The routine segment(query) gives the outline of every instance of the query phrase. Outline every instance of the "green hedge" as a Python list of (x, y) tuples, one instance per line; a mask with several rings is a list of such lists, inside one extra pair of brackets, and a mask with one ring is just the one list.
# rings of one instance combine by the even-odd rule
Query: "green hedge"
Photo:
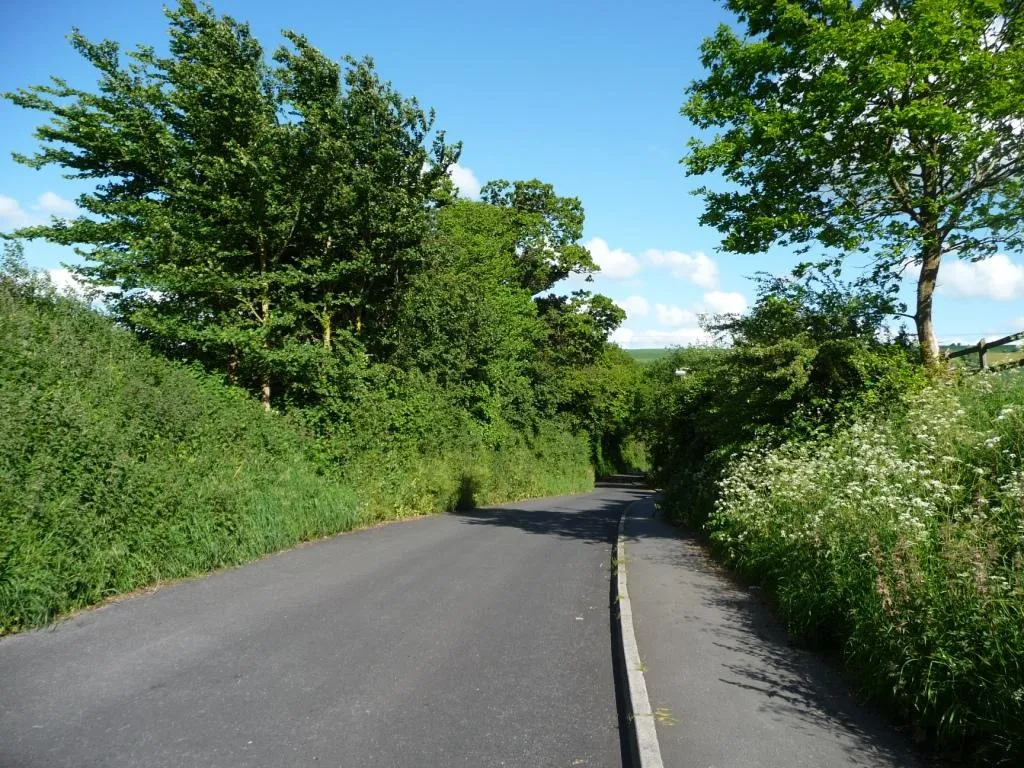
[(41, 624), (70, 611), (137, 588), (251, 560), (266, 553), (382, 519), (448, 510), (460, 505), (583, 490), (593, 485), (587, 441), (554, 424), (543, 425), (531, 436), (483, 430), (433, 391), (413, 388), (371, 396), (333, 446), (315, 438), (296, 419), (264, 411), (245, 394), (195, 370), (152, 354), (130, 335), (76, 300), (54, 296), (51, 289), (0, 279), (0, 583), (0, 634)]

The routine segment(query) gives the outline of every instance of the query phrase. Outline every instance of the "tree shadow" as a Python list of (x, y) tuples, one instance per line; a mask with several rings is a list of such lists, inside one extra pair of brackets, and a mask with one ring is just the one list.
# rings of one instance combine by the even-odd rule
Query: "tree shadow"
[(605, 544), (615, 541), (619, 517), (629, 504), (649, 496), (651, 492), (640, 486), (616, 484), (598, 484), (599, 493), (595, 493), (540, 499), (489, 507), (460, 506), (452, 514), (468, 524), (516, 528), (532, 534), (555, 536)]
[(705, 545), (696, 536), (657, 520), (630, 521), (627, 554), (630, 539), (667, 538), (666, 529), (672, 531), (679, 544), (668, 551), (664, 547), (647, 559), (687, 570), (686, 587), (697, 595), (702, 610), (692, 610), (686, 619), (705, 625), (699, 630), (710, 635), (712, 644), (724, 653), (714, 654), (721, 667), (720, 683), (759, 694), (759, 710), (810, 734), (839, 736), (852, 764), (872, 766), (879, 765), (919, 766), (939, 764), (932, 757), (924, 756), (912, 747), (908, 736), (881, 715), (859, 702), (851, 691), (851, 684), (841, 671), (837, 659), (795, 646), (757, 587), (744, 586), (737, 577), (713, 560)]
[(457, 511), (464, 511), (471, 510), (476, 507), (476, 497), (479, 490), (479, 483), (477, 479), (464, 473), (461, 477), (455, 509)]

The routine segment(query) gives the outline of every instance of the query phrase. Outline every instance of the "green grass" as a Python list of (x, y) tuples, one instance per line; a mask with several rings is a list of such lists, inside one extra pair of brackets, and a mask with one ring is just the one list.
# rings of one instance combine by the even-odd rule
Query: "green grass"
[[(385, 435), (348, 433), (358, 449), (335, 450), (324, 446), (288, 417), (265, 412), (243, 393), (214, 378), (152, 354), (129, 334), (78, 302), (21, 285), (0, 275), (0, 588), (0, 635), (43, 624), (65, 613), (156, 582), (177, 579), (244, 562), (301, 542), (382, 520), (522, 497), (579, 491), (593, 487), (586, 440), (555, 424), (542, 425), (535, 435), (490, 435), (466, 429), (469, 419), (440, 404), (429, 414), (455, 426), (432, 434), (426, 422), (423, 439), (390, 447)], [(401, 415), (415, 409), (409, 401), (393, 400), (379, 405)], [(367, 408), (367, 425), (381, 414)]]
[(831, 437), (787, 444), (773, 451), (755, 450), (733, 460), (720, 487), (720, 499), (707, 525), (713, 541), (730, 563), (769, 587), (794, 634), (811, 643), (839, 644), (864, 691), (888, 706), (945, 752), (961, 752), (985, 764), (1022, 764), (1024, 756), (1024, 562), (1024, 370), (1009, 373), (971, 376), (934, 386), (915, 398), (904, 417), (862, 421)]

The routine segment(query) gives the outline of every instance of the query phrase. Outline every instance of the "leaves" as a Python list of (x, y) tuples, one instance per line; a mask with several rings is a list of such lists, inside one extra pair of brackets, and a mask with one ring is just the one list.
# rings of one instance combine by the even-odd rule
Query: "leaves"
[(1021, 186), (1024, 176), (1024, 52), (1019, 43), (1024, 18), (1013, 0), (917, 0), (911, 3), (883, 0), (820, 3), (809, 0), (726, 0), (746, 28), (743, 36), (725, 25), (702, 45), (702, 60), (709, 74), (691, 85), (683, 113), (699, 128), (715, 132), (707, 139), (693, 139), (684, 163), (689, 174), (721, 173), (730, 186), (729, 191), (697, 190), (706, 202), (701, 222), (721, 230), (725, 249), (755, 254), (777, 244), (872, 253), (881, 272), (902, 271), (908, 261), (922, 266), (916, 317), (927, 359), (932, 354), (931, 297), (943, 253), (976, 259), (1023, 246)]
[(166, 12), (170, 21), (170, 57), (158, 57), (150, 47), (140, 47), (124, 56), (115, 42), (93, 43), (74, 32), (71, 43), (99, 73), (98, 93), (68, 88), (59, 81), (7, 95), (20, 106), (50, 114), (51, 122), (36, 131), (43, 148), (25, 162), (33, 166), (62, 165), (79, 177), (103, 180), (79, 201), (90, 217), (22, 231), (21, 235), (86, 246), (88, 265), (80, 272), (94, 283), (119, 288), (111, 303), (122, 321), (167, 354), (196, 359), (263, 394), (266, 405), (280, 386), (281, 402), (313, 386), (316, 378), (293, 375), (304, 360), (320, 371), (345, 366), (354, 338), (375, 353), (397, 311), (398, 296), (422, 263), (418, 252), (440, 181), (460, 150), (433, 131), (433, 116), (377, 78), (371, 59), (331, 62), (301, 36), (289, 32), (271, 67), (246, 25), (186, 1)]

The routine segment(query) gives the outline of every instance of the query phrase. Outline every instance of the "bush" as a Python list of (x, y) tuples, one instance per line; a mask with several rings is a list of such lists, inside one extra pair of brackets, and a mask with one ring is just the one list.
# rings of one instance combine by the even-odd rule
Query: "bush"
[(945, 748), (970, 749), (983, 760), (1024, 761), (1024, 554), (1024, 378), (1020, 372), (935, 385), (917, 396), (904, 416), (865, 419), (831, 436), (748, 451), (733, 461), (720, 485), (721, 500), (707, 524), (713, 540), (731, 564), (770, 587), (792, 631), (809, 642), (842, 642), (848, 663), (864, 688)]
[(265, 413), (238, 390), (229, 389), (209, 377), (150, 354), (132, 337), (74, 300), (50, 296), (4, 280), (0, 287), (0, 424), (5, 438), (0, 444), (0, 633), (43, 623), (54, 616), (140, 586), (238, 563), (301, 541), (352, 527), (358, 521), (356, 495), (329, 477), (308, 455), (309, 436), (281, 417)]
[(373, 373), (376, 383), (352, 403), (344, 421), (325, 437), (325, 448), (347, 484), (359, 490), (361, 512), (374, 520), (452, 510), (458, 506), (496, 503), (516, 499), (581, 491), (594, 486), (586, 436), (559, 420), (542, 421), (530, 434), (514, 428), (497, 417), (489, 423), (480, 422), (461, 407), (458, 392), (441, 386), (423, 374), (380, 366)]
[[(912, 361), (913, 351), (899, 344), (886, 345), (866, 339), (835, 339), (818, 343), (798, 337), (763, 346), (739, 346), (731, 349), (681, 350), (649, 370), (658, 383), (653, 388), (646, 433), (656, 476), (666, 492), (666, 507), (677, 520), (700, 526), (714, 507), (718, 482), (731, 456), (752, 446), (773, 447), (789, 439), (816, 435), (863, 414), (877, 412), (899, 403), (905, 393), (919, 390), (927, 380), (921, 368)], [(674, 375), (679, 368), (687, 372), (681, 377)]]
[(580, 491), (593, 487), (588, 441), (557, 421), (543, 422), (527, 437), (500, 423), (485, 426), (451, 403), (445, 391), (421, 378), (372, 371), (345, 423), (331, 438), (316, 438), (298, 419), (302, 415), (323, 429), (318, 412), (288, 416), (266, 412), (246, 394), (192, 368), (157, 357), (130, 335), (74, 299), (55, 296), (51, 286), (10, 269), (0, 277), (0, 424), (5, 439), (0, 443), (0, 634), (44, 623), (56, 616), (155, 582), (198, 574), (370, 522), (526, 497)]

